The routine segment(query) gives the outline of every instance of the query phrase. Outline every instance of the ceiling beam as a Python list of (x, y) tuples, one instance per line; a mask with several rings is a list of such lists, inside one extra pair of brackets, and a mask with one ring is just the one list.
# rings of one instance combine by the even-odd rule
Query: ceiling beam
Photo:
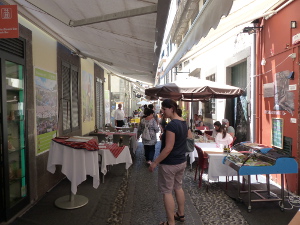
[(88, 25), (96, 23), (106, 22), (110, 21), (115, 20), (132, 17), (144, 15), (154, 13), (158, 12), (157, 11), (157, 4), (155, 4), (155, 5), (143, 7), (119, 12), (108, 14), (101, 16), (94, 17), (80, 20), (70, 21), (70, 26), (74, 27)]

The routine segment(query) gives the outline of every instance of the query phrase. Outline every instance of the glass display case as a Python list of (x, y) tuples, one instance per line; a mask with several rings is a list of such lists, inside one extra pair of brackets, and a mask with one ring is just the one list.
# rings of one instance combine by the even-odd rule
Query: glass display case
[(2, 85), (1, 108), (2, 113), (1, 114), (1, 152), (1, 170), (3, 171), (2, 184), (1, 190), (3, 198), (1, 203), (5, 211), (5, 215), (6, 219), (10, 218), (14, 213), (24, 206), (25, 198), (28, 202), (27, 168), (26, 138), (25, 119), (25, 110), (24, 105), (25, 99), (24, 92), (24, 66), (7, 60), (2, 60), (0, 65), (5, 67), (1, 70), (2, 74), (1, 80)]
[(23, 70), (23, 66), (7, 61), (5, 61), (6, 73), (6, 89), (7, 93), (6, 97), (7, 107), (7, 140), (9, 172), (9, 195), (10, 197), (9, 202), (11, 207), (24, 197), (27, 193), (25, 174), (25, 131), (24, 108), (24, 93)]

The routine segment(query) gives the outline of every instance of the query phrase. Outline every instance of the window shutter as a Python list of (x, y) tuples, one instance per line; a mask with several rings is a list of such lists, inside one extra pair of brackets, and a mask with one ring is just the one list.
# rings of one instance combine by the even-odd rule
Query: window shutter
[(96, 84), (96, 123), (98, 128), (102, 127), (104, 123), (103, 118), (103, 114), (102, 116), (103, 110), (104, 101), (103, 96), (103, 84), (101, 80), (99, 79), (97, 79)]
[(24, 58), (24, 52), (25, 45), (23, 41), (17, 38), (7, 38), (3, 39), (0, 39), (0, 50), (2, 50), (6, 52), (8, 52), (19, 57)]
[(63, 131), (69, 131), (71, 127), (70, 126), (70, 109), (71, 104), (70, 99), (70, 66), (67, 64), (63, 63), (62, 66), (62, 75), (63, 89), (62, 104), (62, 108), (63, 116), (62, 114), (63, 122)]
[(72, 95), (71, 99), (72, 99), (71, 103), (72, 123), (72, 130), (79, 128), (79, 100), (78, 75), (78, 70), (73, 67), (72, 66), (71, 73), (72, 91)]
[(100, 120), (100, 95), (99, 90), (100, 92), (100, 86), (101, 84), (98, 80), (96, 83), (96, 124), (99, 129), (101, 127)]

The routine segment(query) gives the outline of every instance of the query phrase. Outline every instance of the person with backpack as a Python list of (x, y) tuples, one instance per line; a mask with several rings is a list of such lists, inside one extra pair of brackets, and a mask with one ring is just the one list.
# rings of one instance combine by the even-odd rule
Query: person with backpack
[(144, 116), (139, 125), (138, 130), (138, 139), (141, 135), (142, 137), (142, 142), (144, 146), (144, 151), (146, 162), (149, 166), (152, 162), (155, 154), (155, 145), (157, 142), (157, 138), (155, 134), (159, 132), (159, 128), (155, 119), (154, 118), (154, 112), (152, 109), (146, 108), (144, 111)]

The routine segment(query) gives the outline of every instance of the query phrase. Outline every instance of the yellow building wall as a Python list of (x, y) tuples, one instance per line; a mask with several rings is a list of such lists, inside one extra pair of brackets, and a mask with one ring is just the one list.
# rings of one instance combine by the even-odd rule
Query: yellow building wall
[[(45, 32), (34, 25), (27, 20), (23, 17), (19, 15), (18, 18), (18, 22), (25, 27), (32, 31), (32, 47), (33, 69), (38, 68), (44, 71), (46, 71), (57, 75), (57, 41)], [(34, 123), (34, 130), (36, 145), (35, 145), (38, 149), (37, 138), (37, 122), (35, 118), (35, 121), (30, 121)], [(35, 84), (32, 84), (32, 87), (35, 88)], [(37, 149), (34, 150), (37, 152)], [(36, 104), (35, 107), (36, 109)]]
[(33, 66), (52, 73), (57, 73), (57, 43), (55, 39), (50, 36), (40, 29), (35, 26), (27, 20), (21, 16), (19, 16), (19, 23), (23, 25), (32, 31), (32, 40)]
[(92, 60), (88, 59), (81, 59), (81, 100), (82, 106), (81, 104), (82, 114), (82, 135), (86, 134), (94, 130), (95, 124), (95, 108), (94, 101), (95, 103), (94, 88), (94, 63)]

